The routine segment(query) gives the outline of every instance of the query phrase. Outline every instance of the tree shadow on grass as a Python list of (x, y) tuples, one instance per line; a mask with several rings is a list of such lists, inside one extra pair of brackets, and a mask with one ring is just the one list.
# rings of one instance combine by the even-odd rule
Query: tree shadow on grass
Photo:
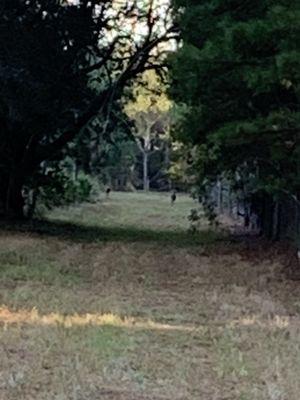
[(76, 242), (92, 243), (111, 242), (132, 242), (157, 243), (163, 245), (174, 245), (178, 247), (189, 246), (209, 245), (219, 241), (227, 241), (229, 237), (212, 230), (208, 230), (200, 232), (193, 233), (186, 231), (179, 231), (155, 230), (133, 227), (134, 226), (120, 227), (105, 227), (79, 224), (70, 222), (66, 222), (55, 220), (34, 220), (32, 221), (13, 222), (3, 221), (0, 222), (0, 230), (3, 233), (12, 233), (35, 234), (46, 237), (54, 237)]

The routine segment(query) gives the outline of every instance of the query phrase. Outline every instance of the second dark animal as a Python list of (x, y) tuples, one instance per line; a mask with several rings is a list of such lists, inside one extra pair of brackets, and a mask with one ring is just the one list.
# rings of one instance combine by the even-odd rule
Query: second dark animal
[(111, 188), (108, 187), (106, 190), (106, 197), (108, 198), (111, 192)]
[(176, 193), (175, 191), (174, 191), (171, 196), (171, 203), (173, 206), (177, 198)]

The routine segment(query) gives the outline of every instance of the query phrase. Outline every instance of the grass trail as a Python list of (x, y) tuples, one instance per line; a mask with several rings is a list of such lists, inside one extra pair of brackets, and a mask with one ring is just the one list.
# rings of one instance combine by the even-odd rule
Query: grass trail
[(208, 230), (205, 222), (198, 236), (189, 235), (187, 216), (195, 204), (189, 197), (181, 196), (172, 208), (168, 196), (155, 194), (125, 194), (113, 193), (110, 199), (78, 207), (56, 210), (49, 215), (47, 221), (15, 226), (2, 226), (0, 237), (0, 400), (157, 400), (161, 399), (246, 400), (298, 400), (300, 385), (300, 304), (298, 283), (285, 281), (280, 273), (282, 256), (269, 244), (233, 243)]

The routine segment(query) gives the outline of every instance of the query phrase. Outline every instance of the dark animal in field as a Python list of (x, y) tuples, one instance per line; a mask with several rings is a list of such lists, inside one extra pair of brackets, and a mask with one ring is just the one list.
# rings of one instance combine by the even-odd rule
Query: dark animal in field
[(111, 192), (111, 188), (108, 187), (106, 190), (106, 196), (108, 199)]
[(174, 205), (175, 201), (176, 201), (177, 197), (175, 192), (173, 192), (171, 196), (171, 204)]
[(251, 230), (251, 231), (259, 233), (261, 232), (261, 223), (259, 215), (255, 212), (254, 211), (250, 211), (250, 212), (246, 210), (243, 214), (239, 211), (238, 210), (237, 215), (243, 217), (244, 219), (244, 227)]

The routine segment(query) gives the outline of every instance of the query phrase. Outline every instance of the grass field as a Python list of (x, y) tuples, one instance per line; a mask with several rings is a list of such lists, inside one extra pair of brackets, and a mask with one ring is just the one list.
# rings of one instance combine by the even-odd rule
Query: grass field
[(299, 283), (285, 280), (281, 274), (283, 256), (270, 244), (256, 242), (237, 242), (208, 230), (204, 221), (202, 231), (195, 235), (188, 233), (187, 215), (195, 205), (189, 197), (181, 196), (172, 208), (168, 196), (153, 194), (113, 194), (110, 199), (78, 207), (52, 211), (46, 221), (12, 226), (2, 224), (0, 234), (0, 400), (190, 400), (298, 400), (300, 389), (300, 310)]

